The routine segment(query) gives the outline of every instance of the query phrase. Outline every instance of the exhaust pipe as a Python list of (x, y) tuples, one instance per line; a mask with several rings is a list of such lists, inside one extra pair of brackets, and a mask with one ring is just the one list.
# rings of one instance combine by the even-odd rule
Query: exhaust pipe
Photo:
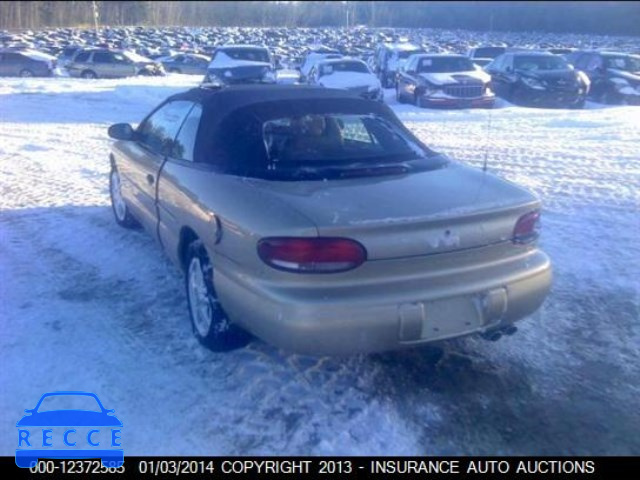
[(518, 331), (517, 327), (513, 325), (509, 325), (502, 328), (498, 328), (481, 333), (480, 336), (486, 340), (493, 341), (497, 341), (503, 336), (501, 335), (506, 335), (510, 336), (514, 334)]

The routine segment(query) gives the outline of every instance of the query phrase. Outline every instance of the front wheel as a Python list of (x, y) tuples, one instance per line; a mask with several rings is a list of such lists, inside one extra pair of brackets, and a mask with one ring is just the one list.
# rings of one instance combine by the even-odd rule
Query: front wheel
[(25, 78), (29, 78), (34, 76), (33, 72), (31, 70), (27, 69), (23, 69), (20, 73), (20, 77)]
[(97, 75), (94, 71), (90, 70), (86, 70), (82, 72), (81, 77), (85, 79), (96, 79), (97, 77)]
[(219, 301), (214, 284), (214, 270), (205, 248), (201, 241), (197, 240), (189, 245), (187, 257), (187, 268), (185, 280), (189, 310), (193, 333), (201, 344), (214, 351), (227, 351), (245, 346), (251, 340), (251, 336), (244, 330), (230, 322)]
[(117, 224), (128, 229), (136, 228), (140, 225), (130, 212), (122, 194), (120, 175), (116, 168), (112, 166), (109, 185), (111, 204)]

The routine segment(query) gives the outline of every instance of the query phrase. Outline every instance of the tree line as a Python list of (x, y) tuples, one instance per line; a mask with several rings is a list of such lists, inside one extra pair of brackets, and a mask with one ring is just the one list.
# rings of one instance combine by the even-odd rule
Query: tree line
[(571, 1), (502, 2), (488, 1), (443, 2), (437, 1), (315, 1), (303, 2), (281, 1), (224, 1), (218, 2), (182, 1), (0, 1), (0, 29), (37, 29), (55, 27), (94, 26), (94, 3), (99, 15), (99, 24), (111, 26), (132, 25), (159, 26), (250, 26), (319, 27), (324, 26), (347, 27), (362, 25), (373, 27), (411, 27), (480, 30), (539, 31), (627, 35), (640, 35), (640, 1), (615, 1), (599, 2)]

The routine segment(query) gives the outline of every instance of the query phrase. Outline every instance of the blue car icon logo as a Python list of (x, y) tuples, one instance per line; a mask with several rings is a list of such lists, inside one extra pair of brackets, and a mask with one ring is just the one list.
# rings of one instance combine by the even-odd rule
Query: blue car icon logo
[(15, 459), (17, 467), (28, 468), (34, 467), (40, 459), (89, 459), (100, 458), (104, 467), (121, 467), (124, 461), (124, 456), (121, 444), (121, 421), (113, 415), (115, 411), (106, 409), (94, 393), (74, 391), (44, 393), (33, 409), (25, 410), (26, 415), (16, 424), (18, 431), (18, 446)]

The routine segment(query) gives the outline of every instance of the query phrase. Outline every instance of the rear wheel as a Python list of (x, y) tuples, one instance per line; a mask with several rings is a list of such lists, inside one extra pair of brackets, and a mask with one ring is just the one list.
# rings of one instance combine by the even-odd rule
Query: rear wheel
[(97, 77), (97, 75), (94, 71), (90, 70), (86, 70), (82, 72), (81, 77), (85, 79), (96, 79)]
[(122, 194), (121, 187), (121, 181), (118, 170), (112, 166), (110, 177), (110, 195), (112, 208), (117, 224), (125, 228), (136, 228), (140, 225), (130, 212)]
[(201, 344), (214, 351), (227, 351), (245, 346), (251, 340), (251, 336), (244, 330), (230, 322), (219, 301), (214, 284), (214, 269), (202, 241), (196, 240), (188, 246), (185, 281), (189, 310), (193, 333)]
[(176, 68), (169, 68), (168, 72), (171, 73), (179, 73), (177, 74), (181, 73), (180, 69)]
[(33, 72), (31, 70), (27, 69), (22, 69), (24, 70), (20, 71), (20, 77), (25, 78), (29, 78), (34, 76)]

